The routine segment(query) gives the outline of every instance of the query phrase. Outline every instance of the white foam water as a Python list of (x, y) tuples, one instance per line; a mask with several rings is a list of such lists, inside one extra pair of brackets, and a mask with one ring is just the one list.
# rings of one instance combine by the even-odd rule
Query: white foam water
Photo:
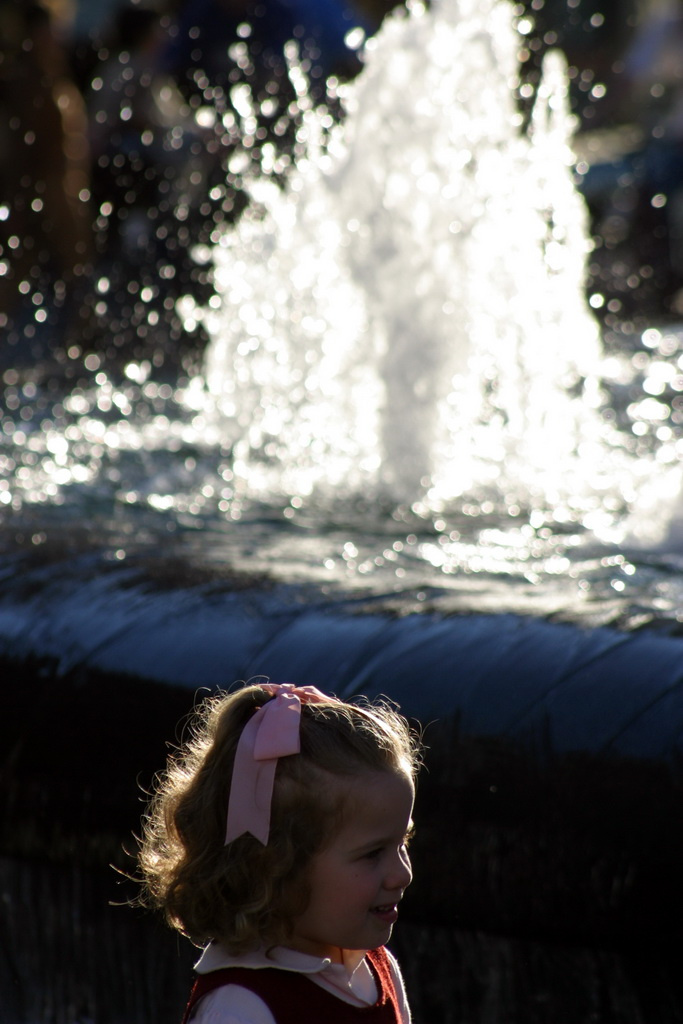
[(555, 520), (576, 522), (613, 537), (626, 509), (637, 504), (647, 479), (647, 530), (655, 529), (652, 509), (670, 505), (679, 477), (634, 457), (600, 410), (601, 347), (599, 333), (584, 296), (585, 259), (590, 249), (585, 208), (574, 184), (565, 68), (559, 53), (548, 53), (529, 126), (525, 126), (517, 105), (519, 32), (511, 4), (497, 0), (443, 0), (426, 9), (417, 4), (386, 19), (380, 34), (368, 43), (363, 72), (344, 94), (345, 117), (323, 146), (328, 112), (312, 108), (295, 57), (291, 75), (301, 99), (304, 153), (281, 190), (266, 171), (252, 177), (252, 207), (214, 249), (216, 298), (202, 315), (211, 337), (204, 376), (215, 410), (212, 427), (234, 448), (236, 477), (250, 494), (309, 494), (330, 489), (380, 494), (438, 509), (466, 497), (514, 510), (520, 507), (551, 509)]

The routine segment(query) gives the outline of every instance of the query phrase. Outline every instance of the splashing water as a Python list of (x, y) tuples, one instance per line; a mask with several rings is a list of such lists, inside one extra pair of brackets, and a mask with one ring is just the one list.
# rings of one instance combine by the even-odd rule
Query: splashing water
[[(325, 113), (304, 106), (303, 127), (308, 145), (282, 192), (264, 173), (250, 182), (255, 206), (213, 251), (217, 303), (202, 315), (212, 338), (204, 371), (223, 437), (235, 445), (236, 470), (249, 492), (305, 495), (328, 488), (389, 494), (395, 500), (423, 500), (432, 510), (459, 498), (493, 499), (500, 507), (552, 507), (554, 517), (605, 530), (634, 498), (634, 466), (616, 433), (599, 414), (601, 352), (597, 327), (587, 308), (583, 291), (587, 239), (585, 210), (572, 180), (565, 73), (559, 53), (548, 54), (529, 127), (525, 130), (515, 100), (519, 38), (510, 5), (492, 0), (453, 0), (390, 17), (368, 48), (365, 71), (345, 93), (346, 119), (323, 147)], [(305, 84), (294, 58), (291, 73), (305, 102)]]
[[(341, 124), (312, 102), (296, 51), (287, 54), (298, 105), (297, 160), (280, 187), (283, 160), (268, 142), (257, 174), (248, 160), (239, 170), (254, 199), (235, 227), (213, 235), (217, 245), (197, 255), (214, 265), (215, 293), (205, 309), (188, 295), (179, 305), (188, 332), (202, 319), (211, 337), (203, 373), (190, 382), (158, 380), (152, 359), (130, 362), (118, 384), (99, 354), (84, 355), (84, 377), (65, 395), (8, 369), (0, 450), (0, 507), (13, 517), (30, 545), (44, 545), (55, 525), (86, 522), (117, 561), (176, 533), (194, 557), (285, 580), (395, 595), (459, 608), (570, 609), (605, 621), (625, 607), (677, 615), (682, 589), (677, 543), (669, 530), (676, 511), (683, 440), (683, 332), (654, 326), (603, 353), (598, 328), (585, 302), (586, 212), (573, 183), (565, 73), (560, 55), (549, 53), (528, 126), (516, 106), (519, 38), (510, 4), (490, 0), (446, 0), (388, 17), (378, 37), (368, 42), (364, 71), (340, 92), (346, 112)], [(254, 101), (240, 85), (234, 106), (247, 125)], [(72, 344), (65, 357), (76, 366), (82, 347)]]

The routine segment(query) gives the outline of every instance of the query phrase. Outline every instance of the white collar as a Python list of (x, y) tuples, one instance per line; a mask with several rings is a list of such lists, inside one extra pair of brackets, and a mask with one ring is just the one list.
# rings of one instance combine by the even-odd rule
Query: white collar
[(255, 969), (275, 967), (297, 973), (314, 974), (324, 972), (332, 977), (343, 973), (348, 980), (365, 959), (366, 950), (342, 950), (343, 964), (336, 964), (329, 958), (320, 958), (280, 946), (274, 947), (268, 950), (264, 947), (248, 953), (237, 956), (230, 954), (219, 942), (212, 942), (204, 950), (195, 967), (196, 973), (203, 974), (219, 969), (233, 967), (243, 967)]

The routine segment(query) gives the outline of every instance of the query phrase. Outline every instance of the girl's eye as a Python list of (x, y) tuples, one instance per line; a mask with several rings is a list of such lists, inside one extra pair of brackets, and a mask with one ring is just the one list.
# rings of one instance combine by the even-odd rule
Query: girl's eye
[(383, 852), (383, 848), (377, 848), (372, 850), (365, 854), (365, 858), (370, 860), (374, 860), (379, 859)]

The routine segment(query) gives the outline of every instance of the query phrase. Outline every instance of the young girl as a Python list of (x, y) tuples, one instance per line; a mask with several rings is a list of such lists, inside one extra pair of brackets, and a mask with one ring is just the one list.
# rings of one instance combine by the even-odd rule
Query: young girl
[(393, 956), (384, 948), (398, 915), (398, 905), (412, 876), (407, 850), (419, 757), (418, 744), (404, 719), (384, 703), (345, 704), (310, 687), (262, 683), (205, 701), (189, 743), (168, 765), (146, 819), (139, 858), (149, 903), (162, 908), (169, 923), (204, 948), (183, 1024), (352, 1024), (408, 1024), (410, 1017), (401, 976)]

